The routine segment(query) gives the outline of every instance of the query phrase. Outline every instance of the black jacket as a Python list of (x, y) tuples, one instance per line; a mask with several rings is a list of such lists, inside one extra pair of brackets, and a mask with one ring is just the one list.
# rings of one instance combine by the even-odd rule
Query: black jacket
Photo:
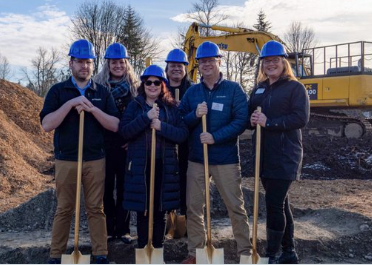
[[(270, 85), (268, 81), (259, 84), (252, 92), (249, 101), (249, 118), (258, 106), (262, 106), (262, 111), (267, 117), (266, 128), (262, 128), (261, 147), (261, 177), (266, 178), (275, 179), (294, 180), (299, 178), (301, 170), (303, 154), (302, 139), (301, 129), (306, 125), (309, 120), (309, 98), (303, 85), (297, 81), (282, 78)], [(255, 145), (255, 133), (253, 139), (254, 147)], [(251, 128), (249, 121), (248, 128)]]
[[(150, 127), (151, 121), (148, 117), (146, 111), (145, 100), (142, 96), (138, 96), (129, 104), (122, 117), (119, 127), (119, 132), (128, 142), (126, 174), (124, 186), (124, 198), (123, 205), (125, 209), (134, 211), (143, 212), (148, 209), (147, 187), (151, 186), (146, 181), (146, 169), (151, 166), (147, 164), (151, 147), (149, 144), (151, 137), (151, 131)], [(160, 211), (165, 211), (179, 208), (180, 187), (178, 169), (178, 163), (176, 149), (176, 144), (185, 141), (188, 135), (188, 130), (181, 117), (176, 106), (168, 106), (157, 100), (159, 108), (163, 108), (165, 112), (164, 121), (160, 116), (161, 124), (161, 131), (156, 132), (158, 136), (162, 139), (161, 148), (162, 146), (163, 176), (162, 183), (160, 191), (155, 191), (156, 196), (161, 193)]]
[[(54, 148), (55, 158), (59, 160), (77, 161), (79, 126), (79, 114), (73, 107), (67, 115), (61, 124), (55, 129), (54, 138)], [(105, 156), (104, 147), (104, 128), (91, 113), (85, 113), (83, 151), (83, 160), (88, 161), (100, 159)], [(51, 87), (46, 96), (43, 108), (40, 114), (41, 123), (45, 116), (57, 110), (68, 101), (76, 97), (80, 97), (80, 93), (69, 78), (68, 80), (58, 83)], [(119, 113), (116, 107), (112, 96), (107, 88), (92, 81), (91, 85), (85, 92), (85, 96), (92, 104), (106, 113), (119, 118)]]

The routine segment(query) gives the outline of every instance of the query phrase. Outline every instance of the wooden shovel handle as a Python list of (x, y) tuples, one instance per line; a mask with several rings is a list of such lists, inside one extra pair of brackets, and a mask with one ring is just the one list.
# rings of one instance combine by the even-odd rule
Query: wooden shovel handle
[[(209, 186), (210, 184), (209, 177), (209, 173), (208, 152), (208, 145), (204, 143), (203, 146), (204, 163), (205, 181), (205, 197), (206, 205), (207, 225), (207, 245), (211, 245), (211, 225), (210, 206), (210, 190)], [(203, 133), (207, 132), (206, 115), (202, 115), (202, 121)]]
[[(155, 176), (155, 161), (156, 141), (156, 132), (155, 128), (152, 129), (151, 150), (151, 158), (150, 179), (150, 188), (149, 209), (149, 213), (148, 234), (148, 246), (152, 246), (153, 232), (153, 225), (154, 205), (154, 196)], [(153, 103), (153, 108), (157, 107), (157, 103)]]
[(78, 153), (78, 162), (77, 177), (76, 196), (75, 215), (75, 219), (74, 240), (74, 249), (75, 255), (79, 255), (78, 254), (79, 228), (80, 216), (80, 207), (81, 185), (82, 172), (83, 152), (83, 147), (84, 125), (84, 111), (80, 112), (79, 132)]
[[(252, 238), (253, 252), (257, 254), (257, 234), (258, 218), (259, 196), (259, 185), (260, 169), (261, 137), (261, 127), (258, 123), (256, 126), (256, 140), (255, 161), (255, 171), (254, 192), (254, 199), (253, 220), (253, 225)], [(257, 111), (261, 113), (261, 107), (257, 107)]]

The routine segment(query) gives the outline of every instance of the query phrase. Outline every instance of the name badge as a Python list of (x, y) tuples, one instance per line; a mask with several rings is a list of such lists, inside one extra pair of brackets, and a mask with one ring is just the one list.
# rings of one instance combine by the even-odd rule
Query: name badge
[(214, 110), (221, 111), (223, 110), (223, 104), (219, 103), (217, 103), (213, 102), (212, 104), (212, 108), (210, 109)]
[(265, 90), (265, 88), (258, 88), (255, 93), (256, 94), (263, 94)]

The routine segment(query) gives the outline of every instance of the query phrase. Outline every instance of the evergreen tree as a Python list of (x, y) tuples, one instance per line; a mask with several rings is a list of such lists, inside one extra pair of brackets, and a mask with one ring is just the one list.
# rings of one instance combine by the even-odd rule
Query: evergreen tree
[(262, 9), (261, 9), (259, 13), (258, 14), (257, 23), (252, 26), (256, 29), (256, 30), (265, 32), (269, 32), (270, 28), (271, 28), (271, 24), (270, 22), (266, 20), (266, 16)]

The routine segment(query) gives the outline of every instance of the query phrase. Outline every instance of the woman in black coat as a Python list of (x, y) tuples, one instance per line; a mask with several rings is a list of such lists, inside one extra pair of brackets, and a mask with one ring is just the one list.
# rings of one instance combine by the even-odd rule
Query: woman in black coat
[[(151, 131), (153, 127), (156, 131), (155, 193), (154, 202), (154, 225), (153, 246), (161, 249), (164, 239), (165, 225), (164, 212), (179, 208), (180, 189), (176, 148), (176, 144), (183, 142), (188, 136), (188, 130), (179, 113), (175, 101), (166, 87), (166, 79), (163, 69), (156, 65), (152, 65), (146, 68), (141, 78), (141, 84), (138, 90), (138, 95), (128, 106), (122, 117), (119, 127), (120, 134), (129, 141), (126, 166), (126, 176), (124, 186), (124, 197), (123, 206), (126, 210), (137, 211), (138, 248), (142, 248), (147, 244), (148, 230), (148, 222), (150, 175), (151, 141)], [(158, 107), (153, 107), (154, 103), (158, 103)]]
[[(300, 177), (303, 154), (301, 129), (306, 125), (309, 119), (309, 100), (304, 86), (296, 80), (289, 63), (286, 59), (287, 55), (283, 45), (275, 41), (270, 41), (263, 46), (260, 58), (262, 62), (258, 78), (258, 84), (252, 92), (249, 101), (249, 111), (250, 123), (248, 127), (254, 128), (258, 123), (262, 128), (261, 170), (260, 177), (264, 187), (267, 212), (267, 245), (266, 254), (269, 258), (269, 263), (298, 263), (298, 258), (294, 246), (294, 224), (289, 202), (288, 192), (292, 182)], [(276, 256), (280, 249), (282, 245), (282, 254), (278, 259)], [(255, 111), (259, 105), (262, 109), (261, 113)]]

